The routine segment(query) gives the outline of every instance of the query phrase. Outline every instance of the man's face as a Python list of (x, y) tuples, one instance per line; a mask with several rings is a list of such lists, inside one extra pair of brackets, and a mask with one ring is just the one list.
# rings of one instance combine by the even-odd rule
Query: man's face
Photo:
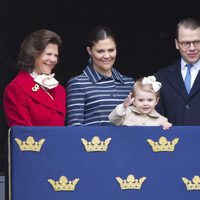
[(183, 26), (182, 25), (179, 29), (178, 34), (178, 39), (179, 40), (175, 39), (176, 49), (179, 50), (180, 53), (186, 63), (190, 63), (192, 64), (197, 62), (200, 58), (200, 44), (199, 46), (200, 40), (200, 28), (198, 28), (194, 30), (187, 28), (186, 28)]

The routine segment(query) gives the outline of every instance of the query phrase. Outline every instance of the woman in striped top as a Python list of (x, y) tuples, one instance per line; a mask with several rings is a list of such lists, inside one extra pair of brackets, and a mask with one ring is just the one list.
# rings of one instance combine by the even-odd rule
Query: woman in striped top
[(107, 27), (102, 26), (98, 26), (93, 29), (89, 35), (87, 50), (91, 60), (84, 70), (82, 74), (72, 78), (68, 81), (67, 88), (67, 125), (112, 125), (108, 118), (109, 113), (119, 104), (127, 97), (131, 90), (134, 82), (132, 78), (124, 76), (117, 71), (113, 66), (115, 62), (117, 53), (115, 38), (113, 33), (111, 29)]

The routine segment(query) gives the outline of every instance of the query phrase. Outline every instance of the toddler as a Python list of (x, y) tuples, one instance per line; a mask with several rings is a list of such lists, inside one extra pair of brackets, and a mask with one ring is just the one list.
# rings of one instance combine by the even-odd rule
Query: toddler
[(159, 100), (160, 94), (160, 89), (162, 86), (160, 82), (157, 82), (155, 77), (153, 76), (149, 76), (140, 79), (136, 81), (133, 87), (132, 91), (124, 101), (123, 103), (118, 105), (110, 114), (109, 116), (109, 120), (114, 124), (118, 126), (122, 125), (129, 126), (163, 126), (164, 131), (165, 130), (169, 129), (172, 125), (172, 124), (168, 122), (168, 119), (161, 115), (155, 110), (155, 106), (156, 106)]

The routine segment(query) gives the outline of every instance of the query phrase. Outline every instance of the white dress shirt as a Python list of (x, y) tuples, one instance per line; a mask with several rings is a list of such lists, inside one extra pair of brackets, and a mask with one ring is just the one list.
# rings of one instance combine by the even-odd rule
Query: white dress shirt
[[(194, 63), (192, 67), (191, 68), (191, 89), (197, 76), (200, 69), (200, 60), (199, 58), (198, 62)], [(183, 57), (181, 60), (181, 71), (183, 79), (184, 81), (187, 71), (186, 63), (187, 65), (188, 63), (187, 64), (183, 59)]]

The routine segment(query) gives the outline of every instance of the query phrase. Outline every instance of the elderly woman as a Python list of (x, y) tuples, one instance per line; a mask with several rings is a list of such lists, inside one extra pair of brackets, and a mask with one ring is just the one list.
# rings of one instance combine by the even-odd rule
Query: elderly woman
[(66, 103), (66, 93), (64, 87), (59, 84), (52, 73), (52, 71), (58, 62), (58, 58), (62, 43), (61, 39), (55, 32), (48, 30), (39, 30), (32, 33), (23, 41), (19, 54), (17, 65), (20, 70), (16, 77), (5, 88), (3, 100), (5, 113), (7, 120), (9, 126), (19, 125), (28, 126), (63, 126), (65, 121), (66, 111), (65, 105)]

